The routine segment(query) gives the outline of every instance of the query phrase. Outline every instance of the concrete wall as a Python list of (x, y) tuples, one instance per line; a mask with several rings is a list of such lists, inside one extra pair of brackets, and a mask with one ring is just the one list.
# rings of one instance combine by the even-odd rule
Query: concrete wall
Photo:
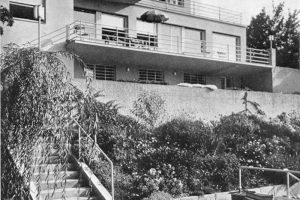
[[(46, 22), (41, 24), (41, 36), (45, 35), (64, 26), (73, 22), (73, 6), (74, 8), (73, 0), (63, 0), (63, 4), (61, 0), (47, 0), (46, 3)], [(33, 20), (20, 19), (16, 18), (14, 19), (15, 23), (12, 27), (6, 28), (2, 40), (2, 45), (10, 43), (14, 43), (20, 45), (28, 42), (38, 38), (38, 25), (37, 21)], [(40, 0), (15, 0), (12, 2), (18, 2), (26, 4), (34, 5), (38, 5), (40, 2)], [(9, 0), (4, 0), (2, 4), (9, 9)]]
[[(216, 119), (221, 115), (227, 115), (233, 112), (238, 112), (244, 109), (241, 98), (245, 95), (245, 91), (223, 90), (212, 91), (207, 89), (181, 87), (177, 86), (167, 86), (147, 84), (142, 84), (107, 81), (94, 81), (92, 84), (97, 91), (103, 91), (104, 97), (100, 99), (103, 101), (116, 100), (116, 103), (121, 106), (121, 113), (126, 114), (130, 114), (130, 109), (132, 109), (133, 101), (137, 99), (139, 94), (144, 91), (153, 91), (159, 94), (166, 102), (166, 115), (172, 118), (180, 116), (191, 116), (195, 119), (200, 118), (208, 120)], [(263, 111), (270, 117), (275, 117), (283, 112), (300, 111), (300, 95), (280, 94), (276, 93), (258, 92), (248, 92), (248, 99), (256, 102), (260, 104)], [(85, 80), (75, 79), (74, 84), (81, 88), (84, 88)]]
[[(221, 78), (225, 76), (213, 76), (211, 75), (207, 76), (204, 74), (197, 72), (197, 70), (185, 70), (179, 69), (175, 70), (167, 69), (160, 69), (156, 68), (153, 66), (143, 67), (141, 68), (137, 66), (133, 65), (111, 65), (116, 67), (116, 81), (138, 82), (139, 78), (139, 69), (153, 69), (162, 70), (164, 73), (164, 82), (168, 85), (176, 85), (184, 82), (184, 73), (200, 74), (205, 76), (206, 80), (206, 84), (212, 85), (216, 85), (219, 88), (221, 88)], [(75, 66), (74, 68), (70, 67), (69, 68), (73, 76), (71, 77), (82, 79), (84, 78), (84, 71), (82, 67), (77, 63), (75, 61)], [(235, 76), (231, 77), (233, 82), (233, 86), (237, 88), (241, 88), (242, 84), (241, 81), (242, 77), (240, 76)], [(68, 63), (68, 66), (71, 66), (72, 63)], [(100, 63), (96, 63), (100, 65), (102, 64)], [(126, 70), (129, 69), (129, 71)]]
[(279, 67), (275, 67), (273, 70), (273, 90), (274, 92), (287, 93), (300, 93), (300, 70), (298, 69), (285, 68)]

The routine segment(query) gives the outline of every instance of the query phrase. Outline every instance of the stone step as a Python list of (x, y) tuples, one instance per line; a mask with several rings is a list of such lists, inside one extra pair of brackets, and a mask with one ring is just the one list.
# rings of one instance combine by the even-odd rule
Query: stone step
[(38, 188), (41, 190), (48, 190), (52, 189), (71, 188), (77, 188), (83, 185), (83, 180), (81, 181), (78, 180), (80, 179), (69, 179), (65, 180), (57, 180), (45, 181), (41, 181), (37, 187)]
[(74, 197), (72, 198), (81, 197), (89, 197), (91, 189), (90, 188), (86, 188), (80, 187), (82, 188), (67, 188), (57, 189), (53, 190), (53, 189), (48, 190), (44, 190), (40, 192), (40, 199), (46, 200), (47, 199), (64, 199), (68, 197)]
[(68, 197), (70, 198), (66, 198), (52, 199), (55, 200), (101, 200), (99, 198), (95, 197)]
[[(47, 157), (40, 157), (42, 156), (35, 157), (33, 158), (33, 162), (34, 164), (32, 165), (50, 164), (57, 164), (65, 161), (65, 159), (60, 157), (59, 155), (53, 154), (55, 155), (50, 155)], [(66, 161), (69, 161), (69, 156), (66, 156), (68, 160)]]
[(39, 182), (36, 180), (45, 181), (57, 180), (72, 179), (78, 179), (80, 172), (78, 171), (60, 171), (58, 172), (54, 172), (46, 173), (48, 172), (40, 173), (34, 173), (32, 177), (32, 180), (35, 182)]
[(71, 170), (76, 170), (76, 167), (70, 163), (65, 163), (67, 164), (62, 165), (64, 164), (46, 164), (36, 165), (32, 165), (31, 168), (34, 174), (35, 173), (39, 173), (37, 172), (41, 173), (45, 172), (60, 171), (69, 170), (73, 171)]

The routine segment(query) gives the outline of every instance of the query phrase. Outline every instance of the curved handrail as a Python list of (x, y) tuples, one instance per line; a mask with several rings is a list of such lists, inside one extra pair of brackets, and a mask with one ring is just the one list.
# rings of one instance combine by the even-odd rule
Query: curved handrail
[(111, 170), (111, 185), (112, 193), (111, 191), (112, 200), (114, 200), (114, 169), (114, 165), (112, 161), (107, 155), (99, 146), (89, 135), (83, 128), (76, 119), (71, 116), (70, 117), (75, 123), (79, 128), (79, 141), (78, 139), (79, 147), (79, 154), (80, 156), (81, 147), (80, 149), (81, 141), (81, 131), (83, 132), (88, 139), (94, 142), (94, 145), (99, 152), (103, 155), (110, 164)]

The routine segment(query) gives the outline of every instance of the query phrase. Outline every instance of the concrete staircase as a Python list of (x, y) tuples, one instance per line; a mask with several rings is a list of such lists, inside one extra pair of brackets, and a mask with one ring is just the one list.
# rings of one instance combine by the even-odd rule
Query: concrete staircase
[[(64, 150), (57, 148), (55, 144), (47, 144), (43, 143), (36, 147), (34, 154), (34, 161), (31, 167), (32, 172), (31, 183), (30, 187), (32, 196), (34, 200), (57, 200), (61, 199), (70, 200), (97, 200), (101, 198), (96, 195), (98, 194), (92, 189), (88, 176), (87, 178), (85, 174), (80, 167), (80, 163), (69, 153), (68, 149), (68, 145), (66, 145), (66, 149)], [(59, 155), (58, 151), (63, 151), (63, 153)], [(46, 156), (42, 155), (49, 154)]]

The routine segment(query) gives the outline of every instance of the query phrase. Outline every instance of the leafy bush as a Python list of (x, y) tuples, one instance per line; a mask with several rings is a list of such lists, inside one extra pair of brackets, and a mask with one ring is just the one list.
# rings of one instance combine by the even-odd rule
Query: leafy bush
[(150, 196), (149, 198), (145, 198), (144, 200), (171, 200), (173, 199), (171, 195), (167, 193), (163, 192), (153, 192)]
[(144, 92), (142, 93), (141, 93), (136, 101), (134, 101), (133, 106), (132, 113), (142, 122), (151, 127), (154, 127), (163, 113), (164, 113), (164, 105), (165, 101), (157, 94), (154, 92)]

